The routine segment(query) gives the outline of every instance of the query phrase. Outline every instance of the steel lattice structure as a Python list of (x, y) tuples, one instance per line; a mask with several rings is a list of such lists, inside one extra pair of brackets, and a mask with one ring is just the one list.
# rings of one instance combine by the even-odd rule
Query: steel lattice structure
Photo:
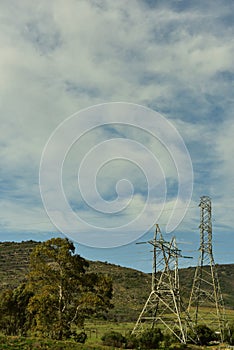
[(162, 327), (174, 335), (181, 343), (186, 343), (187, 339), (187, 332), (189, 328), (191, 330), (192, 340), (196, 342), (196, 337), (192, 331), (192, 324), (182, 302), (180, 294), (178, 268), (178, 257), (182, 257), (180, 250), (177, 248), (174, 236), (169, 243), (165, 241), (161, 233), (158, 225), (156, 225), (156, 229), (154, 239), (147, 242), (153, 245), (153, 254), (152, 287), (151, 292), (140, 314), (132, 333), (137, 335), (142, 332), (147, 328)]
[[(221, 292), (216, 266), (214, 260), (212, 248), (212, 228), (211, 205), (211, 199), (207, 196), (202, 196), (200, 202), (200, 249), (199, 247), (200, 254), (198, 264), (196, 269), (191, 293), (189, 302), (188, 311), (195, 327), (200, 324), (204, 324), (215, 330), (221, 341), (224, 341), (224, 332), (227, 327), (223, 298)], [(205, 305), (206, 309), (201, 310)]]

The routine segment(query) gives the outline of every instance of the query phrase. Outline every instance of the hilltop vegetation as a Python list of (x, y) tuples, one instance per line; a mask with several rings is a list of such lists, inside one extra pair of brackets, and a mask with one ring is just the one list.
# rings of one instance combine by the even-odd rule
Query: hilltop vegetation
[[(98, 273), (102, 273), (111, 277), (113, 281), (113, 297), (112, 301), (114, 308), (110, 310), (106, 316), (109, 320), (116, 321), (135, 321), (139, 314), (149, 294), (151, 287), (151, 275), (132, 269), (98, 261), (89, 261), (89, 271)], [(25, 276), (28, 272), (29, 262), (29, 256), (33, 249), (38, 243), (33, 241), (20, 242), (22, 243), (10, 242), (4, 242), (0, 243), (0, 285), (1, 289), (17, 287), (20, 282), (24, 281)], [(234, 309), (234, 264), (219, 265), (218, 270), (220, 281), (221, 289), (224, 297), (225, 305), (230, 308)], [(181, 269), (180, 274), (181, 288), (184, 298), (187, 299), (190, 291), (194, 274), (194, 268)]]
[(0, 299), (0, 329), (3, 334), (9, 336), (23, 336), (34, 335), (46, 338), (60, 340), (73, 339), (78, 342), (83, 343), (87, 340), (87, 334), (78, 330), (83, 329), (85, 320), (90, 316), (98, 318), (102, 317), (104, 312), (108, 310), (112, 305), (110, 301), (112, 297), (112, 283), (111, 278), (102, 274), (91, 272), (87, 270), (88, 262), (79, 255), (75, 253), (75, 247), (73, 243), (66, 238), (52, 238), (35, 246), (30, 256), (29, 269), (25, 282), (21, 283), (14, 289), (6, 289), (1, 292)]
[(0, 242), (0, 281), (1, 289), (10, 288), (14, 288), (18, 286), (18, 284), (24, 280), (25, 276), (28, 272), (29, 262), (29, 256), (33, 249), (33, 248), (39, 243), (31, 240), (29, 241), (24, 241), (20, 243), (14, 242)]

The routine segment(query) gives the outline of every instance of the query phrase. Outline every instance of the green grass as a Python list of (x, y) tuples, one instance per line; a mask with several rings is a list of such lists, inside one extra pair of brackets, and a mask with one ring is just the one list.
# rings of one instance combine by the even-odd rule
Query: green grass
[(0, 337), (0, 349), (3, 350), (5, 349), (8, 350), (12, 349), (17, 350), (32, 350), (41, 349), (46, 350), (44, 349), (59, 350), (98, 350), (111, 349), (108, 347), (106, 347), (94, 341), (90, 343), (87, 343), (83, 345), (69, 341), (54, 341), (46, 339), (31, 338), (13, 337)]
[(85, 323), (85, 331), (88, 337), (86, 344), (89, 345), (101, 345), (102, 343), (101, 338), (106, 332), (115, 331), (119, 332), (120, 333), (125, 336), (131, 332), (134, 326), (134, 323), (128, 322), (123, 322), (119, 323), (106, 321), (107, 322), (99, 321), (98, 321), (94, 322), (90, 321)]
[[(30, 337), (25, 338), (25, 337), (0, 336), (0, 350), (8, 350), (12, 349), (17, 350), (45, 350), (49, 349), (54, 350), (115, 350), (111, 347), (102, 345), (101, 337), (107, 332), (114, 331), (120, 332), (122, 335), (126, 335), (131, 332), (134, 326), (134, 322), (114, 322), (106, 321), (90, 320), (85, 323), (84, 329), (88, 337), (88, 338), (85, 344), (79, 344), (72, 341), (56, 341), (54, 340)], [(227, 346), (221, 344), (217, 346), (201, 347), (202, 346), (189, 345), (186, 349), (195, 350), (210, 350), (227, 349)], [(227, 318), (234, 321), (234, 310), (228, 310)], [(204, 307), (204, 312), (208, 312), (208, 309)]]
[(57, 341), (48, 339), (44, 339), (32, 337), (22, 337), (4, 336), (0, 336), (0, 350), (4, 349), (27, 350), (41, 349), (64, 350), (97, 350), (112, 349), (109, 347), (102, 345), (101, 337), (107, 332), (112, 330), (117, 331), (125, 335), (133, 329), (134, 323), (121, 323), (94, 321), (95, 322), (88, 321), (90, 322), (86, 322), (85, 331), (88, 336), (88, 338), (85, 344), (80, 344), (73, 341)]
[[(116, 350), (112, 347), (104, 346), (97, 340), (92, 342), (88, 341), (85, 345), (75, 343), (71, 341), (55, 341), (47, 339), (34, 338), (28, 337), (30, 338), (18, 337), (8, 337), (0, 336), (0, 350), (45, 350), (49, 349), (54, 350)], [(226, 350), (228, 349), (227, 345), (223, 344), (211, 346), (204, 346), (188, 345), (185, 350)]]
[(86, 345), (76, 343), (72, 341), (58, 341), (46, 339), (34, 338), (29, 337), (27, 338), (24, 337), (0, 336), (0, 350), (8, 350), (12, 349), (17, 350), (44, 350), (48, 349), (55, 350), (98, 350), (111, 349), (107, 347), (93, 343), (94, 344), (84, 344)]

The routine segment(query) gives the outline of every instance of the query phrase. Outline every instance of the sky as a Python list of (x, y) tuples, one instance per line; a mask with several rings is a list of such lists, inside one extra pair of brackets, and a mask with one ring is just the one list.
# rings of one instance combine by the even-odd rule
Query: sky
[(199, 202), (202, 195), (210, 196), (212, 200), (213, 248), (216, 263), (234, 263), (233, 253), (234, 243), (233, 226), (234, 194), (234, 148), (233, 43), (234, 3), (230, 0), (194, 1), (184, 0), (148, 1), (80, 0), (23, 1), (10, 0), (0, 2), (0, 75), (0, 116), (1, 120), (0, 137), (0, 241), (44, 240), (54, 237), (67, 237), (74, 240), (78, 253), (88, 259), (105, 261), (149, 272), (151, 268), (151, 248), (149, 244), (137, 245), (137, 241), (149, 241), (153, 236), (154, 224), (158, 223), (166, 241), (176, 236), (179, 248), (194, 259), (180, 259), (180, 267), (196, 265), (199, 252)]

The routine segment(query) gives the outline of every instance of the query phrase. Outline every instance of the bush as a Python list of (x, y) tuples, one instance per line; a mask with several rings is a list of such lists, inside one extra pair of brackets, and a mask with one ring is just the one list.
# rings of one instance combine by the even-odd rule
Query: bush
[(127, 341), (125, 347), (127, 349), (137, 349), (139, 346), (139, 342), (135, 335), (133, 334), (129, 334), (127, 337)]
[(162, 342), (163, 338), (163, 335), (160, 329), (157, 328), (152, 330), (147, 330), (142, 333), (138, 339), (139, 345), (142, 349), (148, 349), (157, 348), (161, 340)]
[(162, 348), (168, 349), (172, 348), (172, 350), (174, 345), (175, 347), (178, 343), (178, 338), (172, 333), (168, 331), (164, 331), (163, 336), (163, 341), (161, 343)]
[(78, 333), (73, 334), (72, 338), (73, 336), (73, 338), (76, 342), (84, 344), (87, 338), (87, 334), (84, 332), (79, 333), (77, 334)]
[(197, 334), (201, 345), (206, 345), (213, 340), (215, 340), (215, 335), (214, 333), (208, 326), (204, 325), (198, 325), (196, 328)]
[(113, 331), (104, 334), (101, 339), (102, 340), (104, 345), (117, 347), (121, 347), (126, 343), (126, 339), (122, 334), (118, 332)]

